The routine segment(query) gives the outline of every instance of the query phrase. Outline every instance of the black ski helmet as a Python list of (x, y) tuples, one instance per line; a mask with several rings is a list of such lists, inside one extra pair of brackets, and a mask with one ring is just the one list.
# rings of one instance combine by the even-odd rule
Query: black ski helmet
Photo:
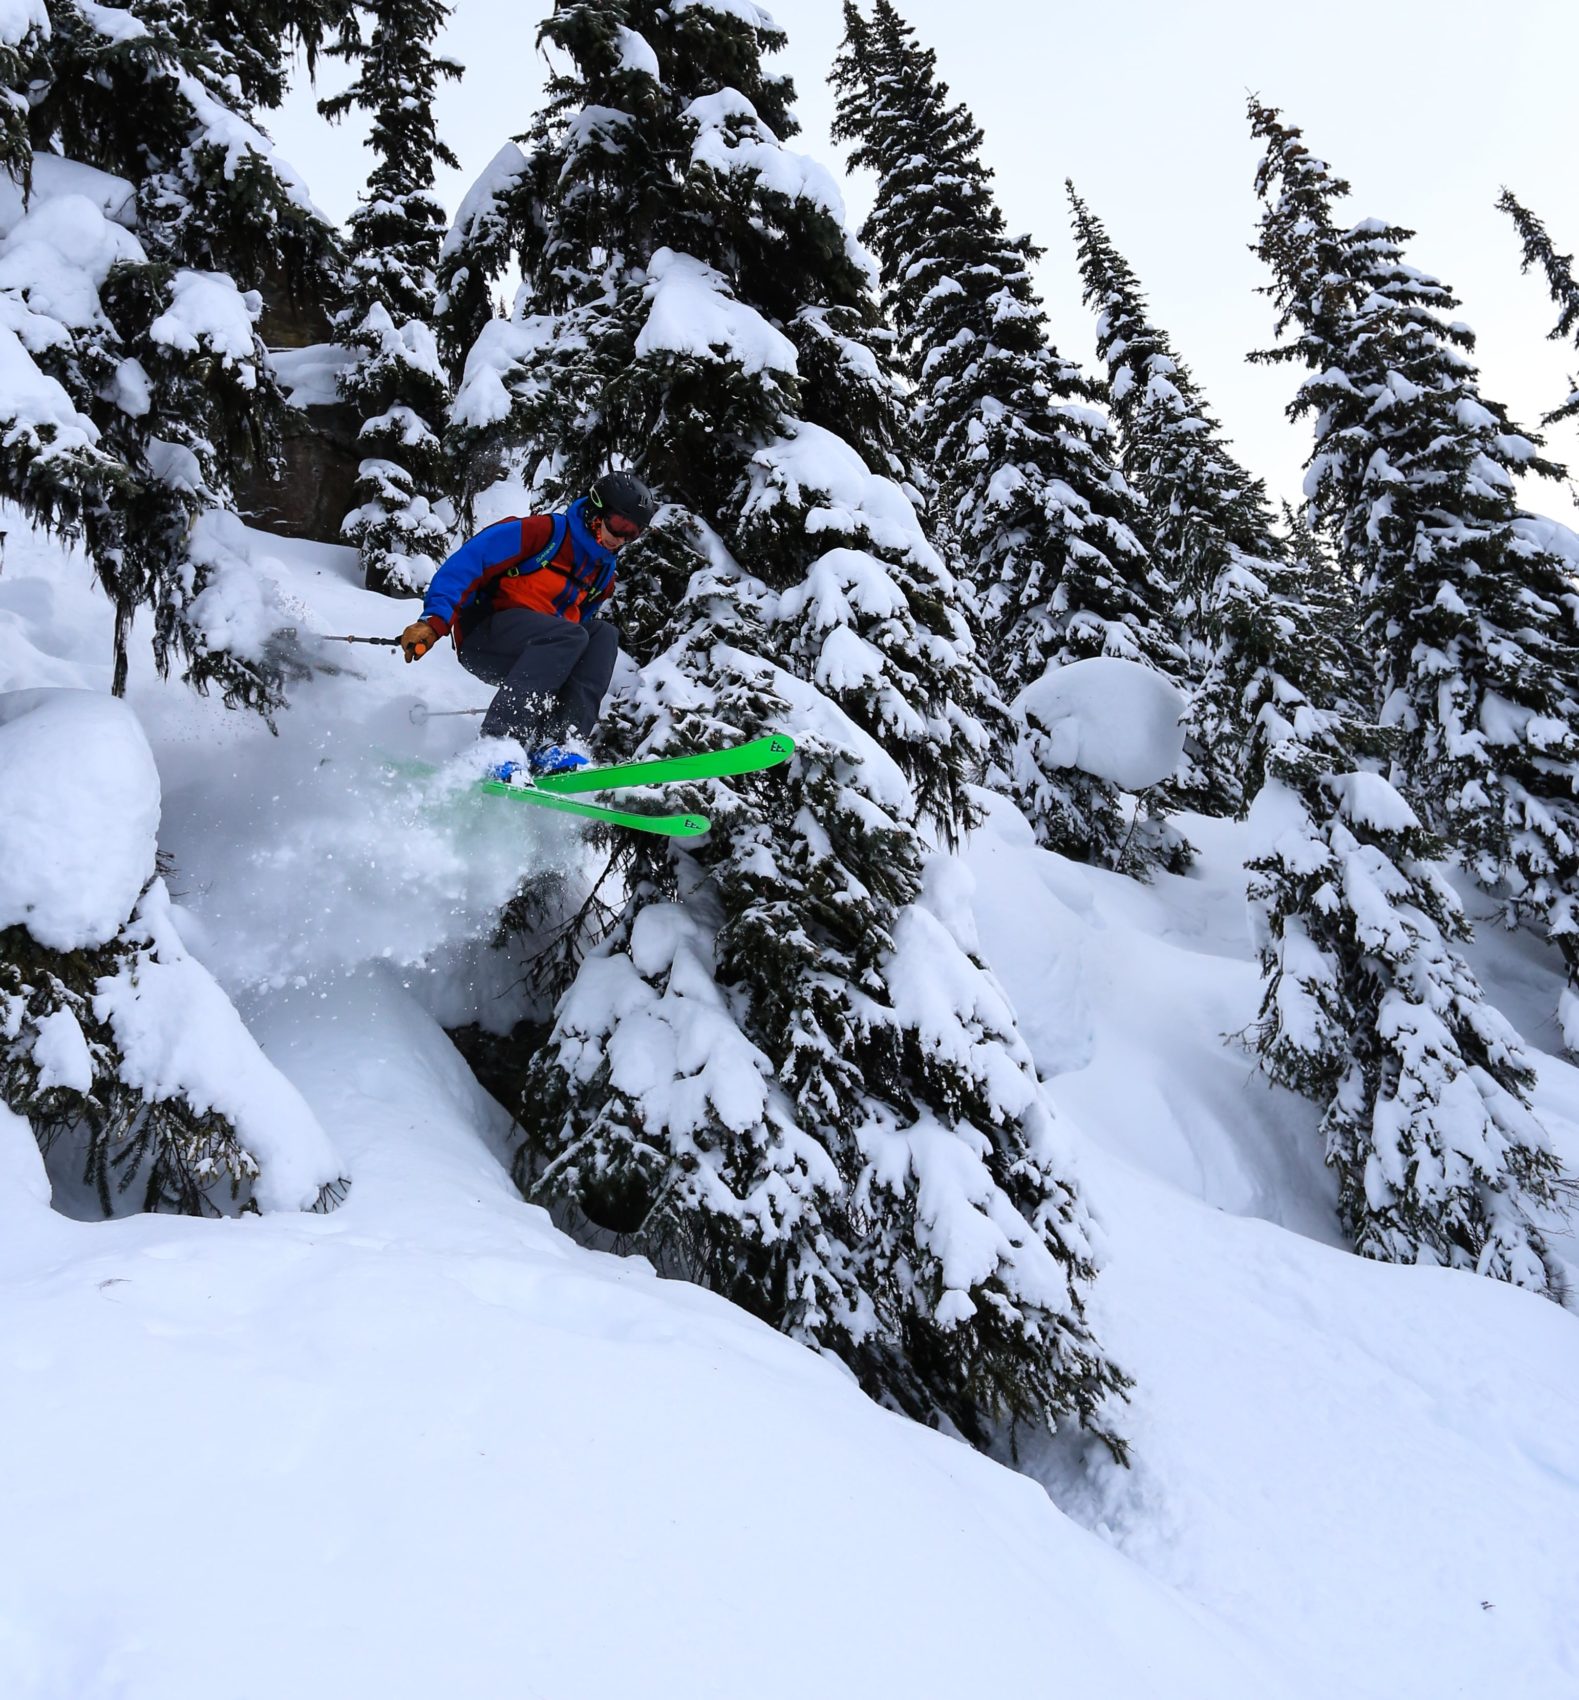
[(603, 475), (596, 480), (587, 496), (588, 509), (593, 515), (612, 514), (643, 530), (651, 523), (659, 504), (649, 487), (631, 472), (613, 471)]

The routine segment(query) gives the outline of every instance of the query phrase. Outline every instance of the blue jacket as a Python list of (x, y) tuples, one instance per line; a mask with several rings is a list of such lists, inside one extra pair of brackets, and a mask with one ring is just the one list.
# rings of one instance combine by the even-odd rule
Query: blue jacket
[(542, 514), (499, 521), (473, 536), (444, 562), (427, 588), (422, 617), (439, 636), (457, 626), (457, 642), (486, 615), (507, 608), (524, 608), (577, 622), (594, 617), (615, 586), (616, 556), (594, 540), (585, 523), (584, 497), (571, 504), (564, 514)]

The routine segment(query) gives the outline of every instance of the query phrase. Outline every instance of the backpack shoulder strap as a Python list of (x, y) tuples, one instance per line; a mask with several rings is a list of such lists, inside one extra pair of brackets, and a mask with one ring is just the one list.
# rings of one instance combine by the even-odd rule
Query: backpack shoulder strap
[(558, 553), (564, 542), (569, 526), (568, 515), (557, 511), (552, 517), (552, 528), (548, 544), (532, 558), (530, 564), (532, 570), (538, 570), (550, 564)]
[[(562, 545), (568, 528), (568, 521), (565, 515), (557, 513), (551, 516), (551, 529), (548, 543), (532, 555), (521, 551), (499, 563), (495, 570), (498, 576), (507, 577), (523, 576), (539, 570), (550, 564)], [(525, 519), (514, 521), (524, 526)]]

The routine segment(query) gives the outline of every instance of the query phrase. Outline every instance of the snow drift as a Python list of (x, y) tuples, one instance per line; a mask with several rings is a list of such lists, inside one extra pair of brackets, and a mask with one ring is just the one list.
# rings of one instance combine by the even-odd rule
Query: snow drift
[(1045, 756), (1056, 766), (1076, 768), (1136, 793), (1167, 779), (1176, 769), (1185, 745), (1180, 721), (1186, 705), (1182, 694), (1168, 680), (1146, 665), (1114, 657), (1094, 657), (1052, 668), (1017, 696), (1010, 708), (1049, 736)]

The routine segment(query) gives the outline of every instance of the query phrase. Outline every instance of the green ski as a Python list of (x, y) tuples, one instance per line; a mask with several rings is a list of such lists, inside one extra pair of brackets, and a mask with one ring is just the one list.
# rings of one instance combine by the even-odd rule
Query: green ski
[(705, 833), (711, 828), (707, 817), (696, 814), (652, 815), (608, 808), (549, 793), (543, 790), (540, 782), (529, 784), (512, 784), (486, 780), (479, 783), (478, 789), (492, 795), (506, 796), (516, 800), (612, 825), (672, 837), (691, 837)]
[(586, 767), (542, 776), (534, 781), (533, 789), (563, 797), (579, 793), (737, 775), (765, 770), (789, 759), (796, 749), (792, 737), (776, 734), (719, 750), (606, 767)]

